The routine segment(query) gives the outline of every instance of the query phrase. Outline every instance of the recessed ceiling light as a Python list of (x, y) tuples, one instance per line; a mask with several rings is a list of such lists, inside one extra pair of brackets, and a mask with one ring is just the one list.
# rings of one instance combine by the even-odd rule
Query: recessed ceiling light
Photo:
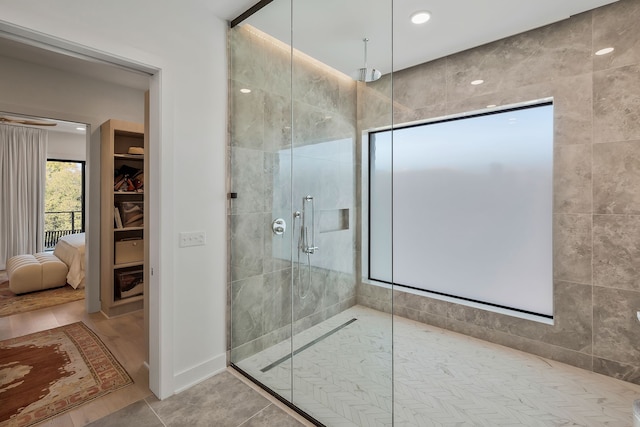
[(497, 106), (496, 104), (490, 104), (485, 107), (487, 108), (493, 108)]
[(417, 25), (425, 23), (430, 20), (432, 14), (428, 11), (426, 11), (422, 10), (424, 11), (420, 11), (414, 12), (411, 16), (411, 22)]
[(612, 47), (608, 47), (599, 50), (594, 53), (598, 56), (605, 55), (614, 51), (614, 48)]
[(484, 80), (480, 79), (476, 80), (475, 80), (471, 82), (471, 85), (479, 85), (484, 83)]
[(247, 88), (242, 88), (241, 87), (240, 92), (246, 94), (251, 93), (251, 90)]

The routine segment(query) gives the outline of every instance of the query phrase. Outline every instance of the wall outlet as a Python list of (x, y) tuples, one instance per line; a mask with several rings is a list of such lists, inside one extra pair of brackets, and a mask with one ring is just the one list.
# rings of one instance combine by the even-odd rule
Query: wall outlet
[(202, 246), (206, 244), (206, 236), (205, 232), (199, 231), (201, 232), (180, 232), (179, 237), (179, 247)]

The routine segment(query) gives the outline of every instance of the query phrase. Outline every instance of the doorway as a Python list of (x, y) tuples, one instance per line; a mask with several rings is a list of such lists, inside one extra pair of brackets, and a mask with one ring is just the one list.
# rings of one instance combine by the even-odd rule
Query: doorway
[[(99, 126), (111, 117), (121, 117), (126, 120), (141, 122), (145, 121), (145, 92), (149, 90), (151, 102), (158, 102), (159, 80), (160, 70), (137, 63), (130, 63), (121, 58), (111, 58), (103, 52), (92, 52), (89, 48), (37, 33), (31, 33), (23, 28), (18, 28), (6, 23), (0, 23), (0, 54), (3, 58), (3, 74), (6, 82), (15, 78), (20, 83), (20, 68), (16, 66), (20, 62), (31, 80), (21, 90), (18, 83), (15, 91), (4, 95), (0, 107), (0, 111), (11, 111), (17, 114), (35, 117), (44, 117), (87, 124), (94, 132), (86, 131), (86, 176), (85, 180), (86, 196), (85, 204), (86, 214), (85, 229), (87, 238), (86, 249), (86, 279), (87, 283), (85, 312), (92, 313), (100, 310), (99, 274), (100, 242), (100, 172), (99, 168), (100, 152)], [(149, 384), (158, 384), (160, 372), (158, 364), (158, 339), (152, 339), (147, 348), (156, 348), (146, 355), (149, 371)], [(62, 87), (59, 82), (86, 82), (93, 79), (101, 82), (103, 91), (92, 98), (90, 85), (86, 84), (80, 88)], [(139, 104), (122, 106), (115, 102), (100, 104), (98, 96), (110, 96), (130, 99), (132, 90)], [(148, 321), (149, 317), (159, 319), (159, 309), (156, 304), (149, 314), (145, 309), (145, 339), (159, 336), (155, 322), (155, 333), (149, 334), (149, 330), (154, 328)], [(157, 115), (160, 108), (151, 105), (151, 134), (159, 135)], [(151, 169), (156, 170), (160, 167), (157, 157), (151, 157)], [(152, 259), (157, 259), (158, 246), (150, 248)], [(157, 220), (151, 217), (150, 228), (157, 227)], [(49, 73), (41, 72), (48, 66)], [(80, 92), (82, 96), (69, 96)], [(112, 89), (104, 91), (105, 85)], [(151, 279), (158, 282), (158, 276)], [(157, 231), (149, 234), (159, 235)], [(151, 306), (145, 302), (145, 307)]]

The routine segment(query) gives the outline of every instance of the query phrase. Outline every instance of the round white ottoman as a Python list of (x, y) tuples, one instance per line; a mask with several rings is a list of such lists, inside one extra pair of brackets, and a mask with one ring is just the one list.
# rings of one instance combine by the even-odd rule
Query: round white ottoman
[(27, 254), (14, 256), (7, 261), (7, 272), (9, 279), (9, 287), (11, 291), (17, 294), (59, 287), (65, 285), (68, 268), (61, 260), (51, 253), (37, 253), (34, 255)]

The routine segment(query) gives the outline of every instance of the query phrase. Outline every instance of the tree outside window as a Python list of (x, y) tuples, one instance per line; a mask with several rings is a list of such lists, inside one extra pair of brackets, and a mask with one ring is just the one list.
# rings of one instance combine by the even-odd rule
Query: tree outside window
[(46, 172), (45, 213), (45, 244), (46, 248), (52, 248), (60, 237), (65, 235), (84, 231), (84, 174), (85, 162), (80, 161), (48, 160)]

